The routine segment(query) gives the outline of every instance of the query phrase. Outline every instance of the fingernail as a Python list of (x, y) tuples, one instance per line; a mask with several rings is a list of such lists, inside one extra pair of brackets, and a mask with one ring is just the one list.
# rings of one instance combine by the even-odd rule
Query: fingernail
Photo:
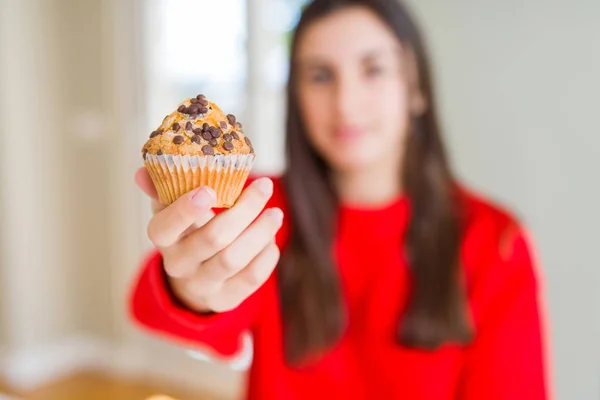
[(205, 208), (211, 206), (214, 202), (216, 197), (214, 191), (211, 189), (206, 187), (202, 187), (193, 194), (191, 198), (191, 202), (196, 206), (201, 208)]
[(262, 178), (256, 181), (256, 187), (262, 194), (266, 196), (270, 196), (272, 193), (273, 188), (273, 184), (271, 180), (267, 178)]
[(281, 209), (277, 208), (273, 208), (266, 211), (269, 215), (270, 217), (274, 219), (278, 222), (282, 222), (283, 218), (283, 213)]

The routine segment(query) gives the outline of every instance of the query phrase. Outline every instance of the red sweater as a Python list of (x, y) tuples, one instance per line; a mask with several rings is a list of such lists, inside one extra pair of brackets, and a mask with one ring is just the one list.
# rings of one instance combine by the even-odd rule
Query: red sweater
[[(538, 299), (538, 285), (531, 253), (523, 231), (510, 215), (476, 196), (468, 195), (468, 226), (461, 253), (467, 285), (468, 302), (476, 331), (476, 339), (468, 346), (447, 345), (433, 352), (410, 349), (397, 344), (394, 337), (398, 315), (406, 301), (410, 283), (407, 266), (399, 244), (407, 225), (410, 209), (405, 197), (378, 209), (365, 210), (341, 206), (335, 247), (341, 282), (349, 313), (349, 325), (339, 343), (315, 365), (301, 369), (286, 367), (282, 352), (282, 329), (276, 273), (246, 301), (233, 311), (205, 316), (183, 308), (172, 298), (165, 282), (160, 253), (154, 253), (146, 260), (133, 290), (130, 306), (133, 318), (146, 328), (169, 339), (220, 357), (233, 358), (241, 349), (243, 332), (252, 332), (254, 354), (249, 376), (247, 398), (252, 400), (333, 399), (470, 400), (541, 400), (547, 398), (543, 345)], [(268, 205), (281, 207), (285, 213), (285, 199), (281, 182), (275, 180), (274, 194)], [(286, 220), (276, 239), (280, 248), (288, 241), (290, 220)]]

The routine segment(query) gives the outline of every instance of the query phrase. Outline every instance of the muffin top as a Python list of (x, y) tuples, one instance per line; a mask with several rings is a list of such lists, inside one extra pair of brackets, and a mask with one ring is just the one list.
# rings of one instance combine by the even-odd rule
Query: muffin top
[(207, 156), (212, 155), (253, 154), (254, 150), (250, 139), (244, 135), (241, 123), (237, 122), (236, 117), (231, 114), (226, 115), (216, 104), (206, 99), (205, 95), (199, 94), (198, 96), (184, 100), (175, 111), (165, 117), (159, 127), (151, 133), (149, 138), (142, 148), (142, 155), (145, 160), (147, 153), (158, 155), (194, 155)]

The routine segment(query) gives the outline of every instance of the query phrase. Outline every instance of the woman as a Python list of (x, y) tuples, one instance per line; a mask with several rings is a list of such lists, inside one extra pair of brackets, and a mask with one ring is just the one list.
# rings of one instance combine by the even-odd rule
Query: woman
[[(534, 400), (547, 398), (536, 278), (524, 231), (510, 214), (459, 185), (445, 157), (423, 41), (412, 19), (402, 5), (393, 0), (317, 0), (305, 9), (293, 40), (287, 115), (287, 171), (282, 179), (258, 179), (249, 184), (234, 207), (215, 215), (211, 210), (215, 195), (207, 188), (197, 189), (162, 210), (158, 207), (147, 231), (157, 250), (144, 265), (133, 292), (131, 307), (134, 318), (147, 328), (175, 339), (207, 346), (223, 357), (232, 357), (240, 351), (240, 336), (248, 330), (254, 337), (254, 357), (249, 378), (249, 399), (385, 399)], [(145, 169), (136, 174), (138, 185), (156, 201), (156, 193)]]

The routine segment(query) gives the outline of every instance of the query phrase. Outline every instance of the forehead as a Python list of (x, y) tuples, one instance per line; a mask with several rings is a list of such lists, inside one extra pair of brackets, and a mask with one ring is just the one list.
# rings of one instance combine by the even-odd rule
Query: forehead
[(375, 51), (392, 51), (400, 47), (400, 43), (389, 27), (372, 11), (365, 7), (358, 6), (354, 7), (348, 7), (334, 12), (311, 23), (303, 33), (298, 46), (298, 60), (317, 58), (321, 60), (343, 60), (356, 58)]

